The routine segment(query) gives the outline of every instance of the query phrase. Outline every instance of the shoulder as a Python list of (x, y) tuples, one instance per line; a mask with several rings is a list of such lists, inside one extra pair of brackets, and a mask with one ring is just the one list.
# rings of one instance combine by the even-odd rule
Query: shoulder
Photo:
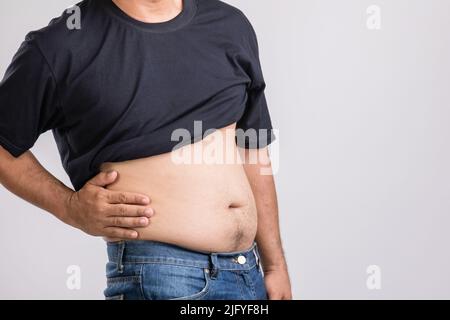
[(200, 17), (209, 18), (215, 21), (220, 21), (220, 23), (228, 29), (246, 34), (254, 35), (254, 31), (250, 21), (249, 20), (242, 10), (232, 5), (220, 0), (196, 0), (198, 7), (198, 13)]
[(226, 14), (236, 15), (243, 15), (242, 11), (236, 7), (223, 1), (219, 0), (196, 0), (198, 6), (200, 10), (214, 10), (219, 11)]
[(92, 9), (94, 5), (94, 0), (85, 0), (67, 8), (63, 9), (62, 13), (58, 16), (51, 19), (47, 26), (30, 32), (25, 36), (25, 42), (33, 45), (39, 48), (43, 54), (56, 54), (67, 48), (76, 44), (76, 40), (88, 34), (84, 27), (84, 25), (89, 23)]

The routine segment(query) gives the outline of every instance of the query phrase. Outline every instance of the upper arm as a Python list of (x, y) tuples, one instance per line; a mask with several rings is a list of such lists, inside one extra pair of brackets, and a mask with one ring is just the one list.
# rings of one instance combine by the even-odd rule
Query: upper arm
[(57, 85), (52, 71), (41, 51), (32, 40), (28, 39), (23, 42), (8, 68), (3, 79), (0, 83), (0, 145), (14, 157), (18, 157), (30, 149), (34, 144), (40, 134), (61, 124), (63, 118), (57, 93)]
[(244, 46), (247, 52), (246, 56), (248, 60), (245, 69), (250, 81), (247, 87), (247, 99), (245, 112), (241, 118), (237, 123), (237, 142), (240, 147), (250, 149), (264, 148), (275, 140), (275, 136), (273, 130), (271, 118), (265, 94), (266, 84), (264, 77), (260, 60), (258, 42), (256, 34), (252, 26), (246, 17), (242, 14), (244, 21), (243, 25), (244, 31)]

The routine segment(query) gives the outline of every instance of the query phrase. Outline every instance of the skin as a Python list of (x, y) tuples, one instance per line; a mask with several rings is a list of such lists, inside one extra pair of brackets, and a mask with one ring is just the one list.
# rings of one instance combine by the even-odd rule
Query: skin
[[(119, 173), (115, 171), (102, 172), (87, 182), (85, 186), (77, 192), (64, 185), (43, 167), (29, 150), (16, 159), (0, 146), (0, 183), (14, 194), (52, 214), (63, 222), (81, 230), (90, 235), (108, 238), (135, 239), (139, 237), (137, 230), (148, 227), (155, 212), (151, 207), (149, 195), (123, 190), (111, 190), (107, 188), (119, 179)], [(265, 284), (270, 300), (287, 300), (292, 299), (290, 282), (285, 258), (283, 252), (279, 228), (278, 205), (273, 175), (261, 175), (260, 170), (264, 167), (267, 171), (267, 162), (263, 161), (249, 165), (247, 161), (243, 166), (255, 200), (258, 221), (256, 236), (265, 273)], [(180, 13), (182, 6), (182, 0), (114, 0), (115, 4), (132, 17), (145, 22), (161, 22), (169, 20)], [(259, 151), (240, 149), (241, 156), (246, 158)], [(267, 149), (262, 152), (268, 157)]]
[[(137, 239), (137, 232), (130, 229), (140, 226), (147, 226), (154, 213), (150, 205), (150, 198), (146, 195), (126, 192), (110, 191), (104, 187), (112, 183), (119, 177), (116, 172), (110, 173), (102, 172), (88, 182), (80, 191), (76, 192), (65, 185), (46, 170), (42, 166), (30, 151), (15, 159), (4, 148), (0, 147), (0, 183), (11, 192), (23, 199), (52, 214), (63, 222), (81, 230), (90, 235), (95, 236), (114, 237), (126, 239)], [(146, 221), (141, 222), (142, 218)]]
[[(261, 151), (259, 150), (252, 150), (240, 149), (241, 157), (245, 159), (244, 168), (252, 189), (256, 203), (258, 222), (256, 240), (260, 252), (265, 278), (266, 289), (270, 300), (292, 300), (292, 293), (289, 275), (286, 260), (283, 251), (280, 232), (277, 197), (273, 174), (269, 174), (261, 175), (261, 169), (267, 170), (270, 160), (267, 148)], [(249, 159), (260, 159), (256, 163), (249, 161)]]
[[(226, 164), (224, 154), (235, 155), (237, 160), (238, 153), (235, 138), (235, 125), (233, 124), (206, 136), (202, 140), (171, 152), (144, 158), (114, 163), (103, 163), (100, 169), (104, 171), (114, 170), (120, 173), (120, 177), (116, 183), (107, 187), (111, 190), (125, 190), (152, 195), (152, 207), (158, 214), (153, 218), (150, 226), (138, 229), (139, 239), (169, 243), (200, 252), (233, 252), (246, 250), (253, 245), (257, 229), (257, 216), (256, 207), (252, 191), (242, 164), (237, 161)], [(189, 155), (188, 162), (179, 163), (174, 159), (178, 155)], [(207, 163), (205, 154), (214, 155), (214, 161)], [(211, 152), (212, 148), (222, 151), (218, 153)], [(200, 157), (200, 161), (195, 162), (196, 155)]]
[(182, 10), (183, 4), (182, 0), (113, 0), (114, 3), (123, 11), (133, 18), (140, 21), (148, 23), (158, 23), (168, 21), (172, 19), (179, 14)]

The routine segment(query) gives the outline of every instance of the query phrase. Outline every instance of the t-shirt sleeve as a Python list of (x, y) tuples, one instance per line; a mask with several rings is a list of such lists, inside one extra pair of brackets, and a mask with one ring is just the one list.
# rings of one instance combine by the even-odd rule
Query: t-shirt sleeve
[(242, 117), (237, 123), (237, 131), (236, 135), (237, 145), (242, 148), (253, 149), (264, 148), (275, 140), (271, 119), (265, 95), (265, 90), (266, 86), (259, 57), (259, 48), (256, 33), (248, 20), (244, 17), (246, 20), (248, 29), (248, 48), (249, 62), (246, 69), (251, 81), (247, 89), (247, 103), (245, 111)]
[(0, 83), (0, 145), (15, 157), (18, 157), (33, 146), (40, 134), (48, 130), (55, 128), (62, 123), (63, 117), (57, 95), (57, 85), (52, 72), (44, 56), (33, 40), (28, 38), (21, 45), (7, 69), (3, 79)]

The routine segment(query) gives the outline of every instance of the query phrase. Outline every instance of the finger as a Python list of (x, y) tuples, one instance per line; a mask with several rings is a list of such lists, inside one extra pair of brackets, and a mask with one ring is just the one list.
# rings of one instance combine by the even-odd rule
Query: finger
[(277, 301), (282, 300), (281, 296), (277, 295), (276, 296), (272, 296), (268, 299), (271, 300)]
[(113, 183), (117, 178), (118, 174), (116, 171), (110, 171), (106, 172), (101, 172), (90, 180), (87, 182), (90, 184), (101, 187), (104, 187), (108, 185)]
[(147, 196), (140, 194), (125, 192), (109, 191), (107, 195), (108, 202), (112, 204), (135, 204), (146, 205), (150, 203), (150, 199)]
[(151, 220), (145, 217), (136, 218), (124, 217), (113, 217), (108, 219), (108, 227), (115, 227), (130, 228), (145, 227), (149, 225), (150, 221)]
[(154, 215), (154, 211), (152, 208), (148, 207), (132, 205), (118, 204), (114, 204), (116, 205), (109, 205), (106, 210), (107, 214), (107, 216), (112, 217), (146, 217), (150, 218)]
[(124, 228), (111, 227), (107, 227), (106, 229), (105, 227), (105, 236), (112, 238), (125, 239), (134, 239), (138, 238), (138, 233), (134, 230), (132, 230)]
[(268, 299), (271, 300), (281, 300), (282, 296), (278, 294), (274, 293), (268, 293)]

